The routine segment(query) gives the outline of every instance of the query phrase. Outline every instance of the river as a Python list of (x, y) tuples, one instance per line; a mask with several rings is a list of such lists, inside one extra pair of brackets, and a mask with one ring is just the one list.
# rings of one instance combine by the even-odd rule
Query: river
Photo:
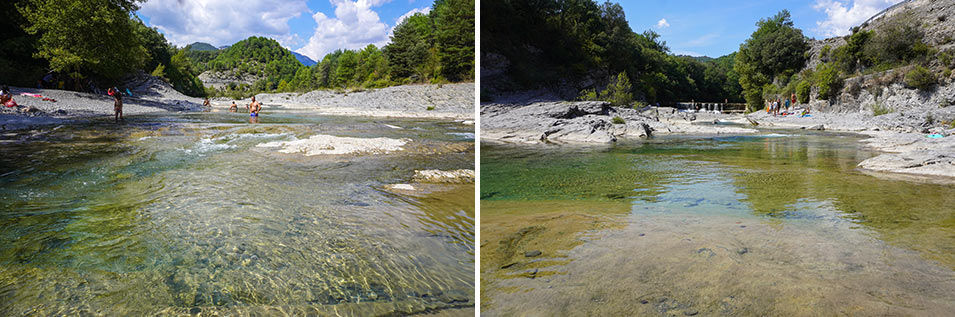
[[(385, 185), (410, 182), (416, 169), (474, 169), (473, 126), (447, 121), (326, 116), (267, 108), (256, 123), (247, 114), (220, 112), (128, 116), (121, 125), (105, 119), (83, 120), (64, 125), (2, 133), (0, 142), (0, 266), (0, 315), (79, 315), (88, 313), (109, 315), (182, 314), (395, 314), (474, 307), (474, 185), (434, 185), (424, 192), (398, 193), (387, 190)], [(264, 143), (304, 139), (318, 134), (362, 138), (380, 137), (410, 140), (400, 152), (369, 155), (318, 155), (286, 154)]]
[(759, 134), (744, 136), (669, 136), (640, 140), (627, 140), (604, 146), (486, 144), (481, 147), (481, 312), (486, 315), (807, 315), (830, 314), (863, 315), (947, 315), (955, 309), (955, 187), (949, 183), (903, 180), (887, 175), (870, 174), (856, 169), (858, 162), (877, 154), (862, 147), (857, 135), (822, 132), (762, 130)]

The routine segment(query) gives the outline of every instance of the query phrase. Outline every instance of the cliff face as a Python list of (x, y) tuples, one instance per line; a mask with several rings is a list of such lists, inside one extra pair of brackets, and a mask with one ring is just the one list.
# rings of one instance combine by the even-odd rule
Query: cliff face
[[(823, 111), (873, 114), (876, 109), (890, 114), (879, 117), (918, 117), (925, 121), (919, 125), (930, 126), (951, 125), (955, 117), (955, 107), (951, 107), (955, 102), (955, 76), (952, 71), (955, 65), (955, 0), (913, 0), (901, 3), (859, 27), (859, 31), (868, 31), (883, 32), (895, 19), (906, 19), (919, 23), (918, 29), (923, 35), (922, 42), (931, 47), (927, 56), (920, 64), (937, 77), (937, 83), (926, 89), (918, 89), (906, 86), (904, 78), (906, 73), (914, 69), (915, 65), (908, 65), (877, 72), (864, 69), (846, 76), (839, 93), (831, 100), (820, 100), (814, 91), (810, 102), (815, 109)], [(827, 57), (823, 52), (829, 50), (830, 52), (847, 43), (848, 36), (812, 41), (806, 70), (812, 70), (824, 62)]]

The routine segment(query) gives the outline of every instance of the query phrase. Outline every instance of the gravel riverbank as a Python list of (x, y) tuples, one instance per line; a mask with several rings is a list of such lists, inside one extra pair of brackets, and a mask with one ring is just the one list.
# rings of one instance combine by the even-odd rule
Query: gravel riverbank
[[(3, 107), (0, 111), (0, 128), (7, 130), (29, 128), (35, 126), (64, 123), (77, 119), (85, 119), (101, 117), (112, 120), (114, 99), (106, 94), (96, 94), (63, 90), (10, 87), (13, 97), (20, 107), (12, 108)], [(131, 115), (160, 112), (197, 111), (201, 110), (202, 99), (186, 96), (174, 90), (165, 83), (154, 78), (146, 78), (130, 89), (134, 94), (123, 98), (123, 109), (124, 115)], [(38, 94), (56, 101), (45, 100), (35, 97), (21, 95), (21, 93)]]
[[(282, 108), (306, 110), (332, 115), (423, 118), (441, 118), (474, 121), (474, 83), (458, 83), (441, 85), (407, 85), (368, 90), (357, 92), (340, 93), (328, 90), (317, 90), (301, 94), (291, 93), (257, 94), (256, 98), (267, 106), (277, 106)], [(228, 110), (233, 100), (221, 98), (213, 101), (213, 108)], [(241, 112), (250, 99), (236, 100)]]

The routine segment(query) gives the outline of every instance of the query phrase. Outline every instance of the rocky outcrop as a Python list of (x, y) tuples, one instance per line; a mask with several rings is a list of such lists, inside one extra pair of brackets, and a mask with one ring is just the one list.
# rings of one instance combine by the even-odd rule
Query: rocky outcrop
[(210, 70), (200, 74), (198, 78), (202, 81), (204, 86), (211, 86), (217, 89), (224, 89), (229, 83), (234, 83), (238, 85), (244, 84), (251, 85), (257, 81), (266, 78), (252, 75), (250, 74), (236, 74), (236, 71), (219, 72)]
[[(955, 111), (944, 109), (955, 103), (955, 74), (945, 71), (955, 67), (950, 61), (945, 61), (940, 57), (943, 52), (950, 55), (955, 51), (955, 43), (952, 39), (955, 32), (955, 1), (914, 0), (901, 3), (861, 26), (859, 30), (883, 32), (885, 25), (897, 19), (906, 19), (919, 24), (919, 30), (923, 36), (922, 40), (939, 53), (928, 58), (924, 66), (938, 77), (938, 84), (924, 91), (905, 86), (903, 75), (914, 67), (906, 66), (880, 72), (862, 74), (856, 73), (845, 79), (839, 92), (833, 100), (818, 100), (814, 89), (811, 104), (814, 111), (842, 113), (857, 113), (871, 116), (875, 114), (890, 112), (901, 112), (908, 116), (889, 117), (876, 123), (884, 129), (893, 124), (892, 120), (914, 115), (935, 120), (925, 120), (929, 126), (940, 126), (942, 122), (951, 122), (955, 117)], [(822, 63), (829, 61), (820, 53), (829, 45), (829, 52), (834, 52), (837, 48), (846, 44), (845, 36), (827, 39), (810, 41), (809, 59), (804, 69), (813, 70)], [(920, 126), (921, 124), (905, 123), (900, 126)]]
[(627, 124), (613, 124), (611, 115), (618, 115), (617, 111), (606, 102), (590, 101), (586, 102), (547, 102), (524, 105), (496, 104), (482, 106), (482, 137), (486, 138), (519, 143), (608, 143), (616, 141), (618, 135), (626, 134)]
[(757, 130), (740, 127), (698, 124), (697, 116), (706, 116), (710, 122), (729, 115), (678, 112), (671, 108), (646, 107), (642, 109), (618, 108), (601, 101), (585, 101), (581, 102), (540, 102), (523, 105), (505, 104), (483, 104), (481, 110), (482, 123), (481, 138), (516, 143), (610, 143), (622, 138), (642, 138), (649, 137), (656, 133), (667, 134), (704, 134), (753, 133)]
[[(882, 151), (889, 152), (863, 161), (857, 165), (861, 168), (874, 171), (906, 174), (936, 176), (955, 177), (955, 136), (949, 136), (935, 139), (929, 138), (921, 134), (879, 133), (870, 139), (862, 140), (871, 147)], [(955, 133), (952, 129), (948, 134)]]

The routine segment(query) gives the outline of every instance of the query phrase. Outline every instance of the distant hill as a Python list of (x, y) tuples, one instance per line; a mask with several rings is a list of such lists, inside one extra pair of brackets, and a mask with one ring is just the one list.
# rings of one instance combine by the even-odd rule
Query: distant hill
[(224, 46), (220, 46), (218, 49), (222, 50), (230, 48), (233, 45), (222, 45)]
[(219, 49), (210, 44), (201, 42), (196, 42), (191, 44), (190, 44), (185, 47), (186, 50), (199, 51), (215, 51)]
[(276, 89), (281, 82), (290, 82), (302, 64), (288, 49), (283, 47), (275, 40), (263, 37), (250, 37), (219, 51), (210, 59), (196, 66), (204, 72), (201, 78), (207, 85), (212, 84), (220, 85), (235, 82), (239, 84), (256, 84), (251, 87), (261, 92)]
[(293, 51), (291, 51), (291, 52), (296, 59), (305, 66), (311, 66), (317, 64), (317, 62), (306, 56)]

